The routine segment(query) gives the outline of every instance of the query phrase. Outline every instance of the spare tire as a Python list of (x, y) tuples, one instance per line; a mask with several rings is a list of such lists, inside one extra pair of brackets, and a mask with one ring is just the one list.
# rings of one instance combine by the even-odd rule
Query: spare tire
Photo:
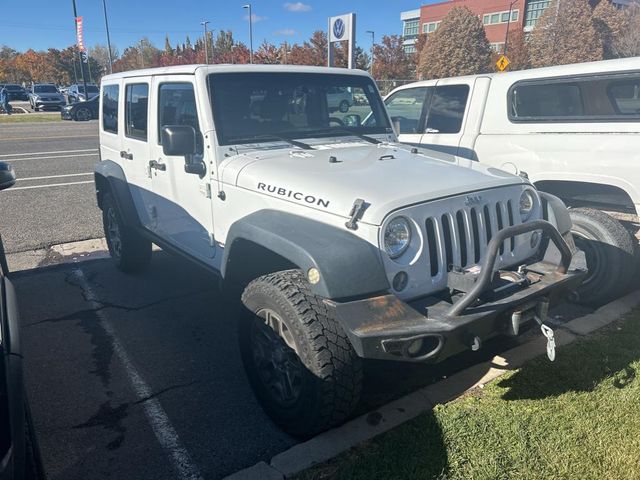
[(577, 292), (581, 303), (594, 304), (601, 304), (620, 296), (628, 290), (634, 269), (635, 261), (634, 257), (635, 247), (634, 242), (629, 232), (616, 220), (604, 212), (588, 208), (577, 208), (569, 211), (573, 224), (571, 231), (577, 247), (585, 253), (587, 265), (589, 272)]

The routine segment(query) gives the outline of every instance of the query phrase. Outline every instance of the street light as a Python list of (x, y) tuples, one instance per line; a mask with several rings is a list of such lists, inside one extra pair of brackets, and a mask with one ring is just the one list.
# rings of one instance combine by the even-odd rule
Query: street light
[(109, 65), (109, 74), (113, 73), (113, 62), (111, 46), (110, 39), (109, 27), (108, 22), (106, 6), (106, 0), (103, 0), (103, 8), (107, 40), (108, 55)]
[(375, 32), (370, 30), (365, 32), (371, 35), (371, 54), (370, 71), (370, 75), (373, 75), (373, 71), (374, 55), (373, 49), (375, 44)]
[(204, 37), (205, 57), (205, 63), (209, 65), (208, 45), (208, 39), (207, 24), (211, 22), (207, 21), (202, 21), (201, 23), (204, 27)]
[(509, 15), (508, 19), (506, 32), (505, 37), (505, 41), (504, 46), (503, 53), (505, 56), (507, 52), (508, 40), (509, 27), (511, 22), (512, 8), (519, 0), (513, 0), (510, 4), (509, 11)]
[(253, 61), (253, 52), (252, 31), (252, 21), (251, 4), (248, 4), (243, 6), (243, 8), (248, 10), (249, 27), (250, 41), (250, 62), (252, 65)]

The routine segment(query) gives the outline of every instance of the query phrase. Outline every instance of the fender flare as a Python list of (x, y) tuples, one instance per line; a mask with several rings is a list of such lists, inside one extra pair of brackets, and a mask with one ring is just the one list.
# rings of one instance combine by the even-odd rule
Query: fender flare
[(571, 231), (572, 223), (567, 207), (561, 199), (549, 193), (538, 191), (542, 201), (544, 219), (549, 221), (556, 226), (561, 235), (564, 235)]
[(125, 224), (130, 226), (137, 227), (141, 225), (125, 173), (121, 166), (112, 160), (103, 160), (97, 164), (94, 170), (94, 177), (95, 181), (98, 206), (102, 210), (102, 198), (107, 188), (110, 191), (120, 214)]
[(225, 277), (232, 263), (244, 261), (233, 256), (234, 246), (240, 241), (250, 241), (279, 255), (298, 267), (306, 274), (310, 268), (316, 268), (320, 273), (319, 283), (309, 285), (315, 295), (334, 300), (360, 297), (386, 291), (390, 288), (377, 247), (345, 230), (294, 214), (271, 210), (260, 210), (240, 219), (232, 224), (227, 235), (223, 257), (221, 275)]

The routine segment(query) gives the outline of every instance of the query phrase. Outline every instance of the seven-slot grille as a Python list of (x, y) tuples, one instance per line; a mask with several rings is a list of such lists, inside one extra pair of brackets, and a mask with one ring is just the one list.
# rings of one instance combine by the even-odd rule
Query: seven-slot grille
[[(464, 207), (453, 212), (427, 218), (425, 224), (427, 250), (429, 257), (431, 278), (441, 276), (453, 267), (465, 268), (480, 263), (484, 258), (488, 243), (497, 231), (517, 223), (521, 223), (513, 200), (488, 203), (472, 207)], [(499, 252), (501, 256), (506, 252), (512, 252), (516, 249), (514, 237), (502, 242)]]

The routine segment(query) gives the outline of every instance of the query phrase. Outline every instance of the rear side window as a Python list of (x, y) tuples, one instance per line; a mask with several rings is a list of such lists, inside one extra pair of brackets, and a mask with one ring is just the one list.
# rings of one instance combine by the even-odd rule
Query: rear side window
[(432, 97), (427, 116), (425, 133), (459, 133), (461, 129), (469, 93), (469, 85), (448, 85), (446, 86), (437, 86)]
[(509, 89), (508, 100), (508, 109), (509, 119), (514, 122), (538, 122), (549, 121), (577, 123), (594, 121), (605, 122), (634, 121), (640, 119), (640, 73), (635, 73), (623, 74), (590, 75), (561, 79), (546, 79), (518, 82)]
[(388, 97), (385, 101), (389, 115), (400, 134), (411, 134), (422, 133), (421, 124), (424, 105), (429, 103), (434, 87), (418, 87), (401, 90)]
[(119, 85), (106, 85), (103, 87), (102, 102), (102, 108), (103, 114), (102, 118), (103, 130), (112, 133), (117, 134), (118, 130), (118, 109), (119, 89)]
[(126, 95), (125, 112), (126, 126), (125, 133), (127, 137), (135, 138), (140, 140), (147, 141), (148, 98), (148, 83), (140, 84), (130, 84), (126, 86)]

